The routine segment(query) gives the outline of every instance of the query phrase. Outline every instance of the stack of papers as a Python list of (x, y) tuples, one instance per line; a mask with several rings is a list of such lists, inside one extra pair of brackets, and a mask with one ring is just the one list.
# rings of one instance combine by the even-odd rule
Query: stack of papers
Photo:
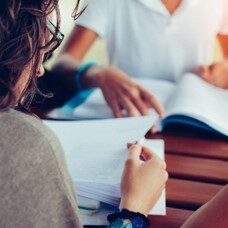
[[(97, 201), (112, 205), (113, 206), (118, 207), (120, 200), (120, 182), (125, 160), (128, 153), (126, 145), (129, 142), (140, 141), (155, 122), (158, 116), (154, 115), (153, 116), (103, 120), (79, 121), (44, 121), (55, 133), (61, 142), (65, 152), (66, 162), (78, 196), (88, 198), (94, 200), (92, 204), (98, 207)], [(154, 141), (150, 140), (145, 140), (145, 145), (149, 147), (161, 157), (164, 159), (164, 146), (163, 141), (159, 140)], [(165, 215), (165, 197), (164, 192), (157, 205), (153, 208), (152, 212), (156, 214)]]

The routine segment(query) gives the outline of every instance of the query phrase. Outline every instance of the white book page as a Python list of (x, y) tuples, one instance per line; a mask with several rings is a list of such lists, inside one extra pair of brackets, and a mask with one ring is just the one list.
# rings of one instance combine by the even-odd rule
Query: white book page
[[(65, 154), (68, 168), (73, 181), (90, 181), (94, 180), (98, 183), (118, 183), (122, 170), (121, 168), (125, 159), (126, 153), (126, 147), (127, 143), (142, 139), (147, 132), (155, 122), (157, 118), (156, 114), (152, 116), (128, 118), (86, 121), (44, 121), (44, 123), (52, 129), (59, 139), (63, 147)], [(110, 163), (107, 161), (113, 161)]]
[[(49, 117), (54, 118), (65, 118), (67, 117), (71, 119), (103, 119), (112, 118), (114, 117), (112, 111), (107, 104), (100, 89), (96, 89), (87, 99), (83, 104), (79, 106), (72, 110), (67, 110), (71, 113), (66, 113), (66, 110), (62, 109), (57, 109), (48, 114)], [(158, 98), (161, 103), (164, 104), (170, 96), (173, 91), (175, 87), (174, 83), (168, 81), (156, 79), (137, 79), (135, 81), (147, 89)]]
[(73, 171), (72, 175), (73, 181), (82, 182), (98, 183), (100, 187), (100, 183), (109, 184), (118, 184), (121, 176), (122, 172), (123, 165), (127, 155), (127, 147), (121, 147), (112, 143), (108, 144), (104, 142), (99, 145), (92, 146), (88, 145), (80, 148), (76, 146), (74, 151), (72, 151), (71, 155), (74, 154), (73, 156), (67, 157), (68, 161), (68, 165), (69, 169)]
[(158, 117), (157, 115), (149, 115), (151, 116), (138, 117), (126, 118), (101, 120), (73, 121), (57, 121), (47, 120), (43, 121), (48, 127), (52, 129), (59, 139), (64, 149), (65, 153), (75, 153), (75, 148), (83, 148), (92, 149), (96, 148), (97, 143), (99, 146), (102, 142), (105, 145), (114, 144), (123, 148), (126, 144), (126, 143), (141, 139), (143, 137), (156, 121)]
[(223, 133), (224, 134), (228, 135), (228, 90), (224, 90), (213, 86), (209, 84), (204, 81), (199, 77), (193, 74), (187, 73), (189, 74), (184, 75), (180, 82), (179, 82), (166, 107), (167, 112), (167, 116), (174, 115), (185, 115), (190, 117), (195, 118), (205, 123), (211, 127)]

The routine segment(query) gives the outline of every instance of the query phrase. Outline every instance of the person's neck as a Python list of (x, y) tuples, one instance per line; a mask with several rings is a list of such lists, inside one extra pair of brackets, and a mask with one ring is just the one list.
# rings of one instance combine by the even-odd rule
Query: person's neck
[(161, 0), (161, 1), (164, 5), (171, 15), (173, 14), (180, 5), (182, 2), (182, 0)]

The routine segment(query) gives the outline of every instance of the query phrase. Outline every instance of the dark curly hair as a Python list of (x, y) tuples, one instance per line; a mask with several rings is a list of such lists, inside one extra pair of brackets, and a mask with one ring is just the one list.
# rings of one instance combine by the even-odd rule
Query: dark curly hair
[(18, 101), (15, 92), (15, 88), (23, 72), (29, 64), (32, 64), (32, 70), (26, 89), (24, 90), (19, 102), (20, 106), (26, 109), (28, 108), (30, 101), (36, 91), (36, 72), (41, 61), (41, 51), (51, 46), (55, 39), (54, 35), (49, 39), (45, 39), (49, 33), (47, 26), (47, 21), (49, 16), (52, 12), (56, 12), (56, 34), (59, 29), (60, 20), (58, 4), (58, 0), (1, 0), (0, 3), (0, 110), (14, 107)]

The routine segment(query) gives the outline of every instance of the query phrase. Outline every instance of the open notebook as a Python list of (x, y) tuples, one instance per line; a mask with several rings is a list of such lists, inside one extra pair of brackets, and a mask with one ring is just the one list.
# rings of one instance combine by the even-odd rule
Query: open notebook
[[(157, 96), (166, 109), (167, 117), (160, 121), (159, 126), (160, 132), (167, 124), (174, 123), (181, 123), (208, 130), (218, 132), (228, 137), (228, 90), (217, 88), (207, 83), (194, 74), (188, 73), (183, 76), (179, 82), (175, 84), (170, 82), (152, 79), (137, 79), (136, 81), (152, 92), (156, 96)], [(101, 90), (96, 89), (87, 99), (83, 104), (74, 109), (68, 110), (68, 117), (75, 119), (97, 119), (114, 118), (111, 110), (107, 105), (103, 97)], [(66, 116), (65, 108), (56, 110), (49, 115), (52, 117)]]
[[(76, 189), (79, 196), (86, 197), (90, 199), (98, 201), (118, 207), (120, 199), (120, 182), (125, 160), (128, 153), (126, 146), (127, 142), (140, 141), (144, 140), (144, 144), (164, 159), (164, 143), (160, 140), (146, 140), (145, 141), (144, 136), (156, 120), (156, 116), (149, 116), (145, 117), (125, 118), (120, 119), (81, 121), (44, 121), (44, 123), (52, 129), (59, 139), (63, 147), (65, 154), (67, 166)], [(161, 197), (151, 212), (154, 214), (165, 215), (165, 195), (164, 191)], [(103, 208), (101, 214), (104, 215), (105, 211)], [(99, 221), (104, 223), (106, 221), (100, 220)]]

